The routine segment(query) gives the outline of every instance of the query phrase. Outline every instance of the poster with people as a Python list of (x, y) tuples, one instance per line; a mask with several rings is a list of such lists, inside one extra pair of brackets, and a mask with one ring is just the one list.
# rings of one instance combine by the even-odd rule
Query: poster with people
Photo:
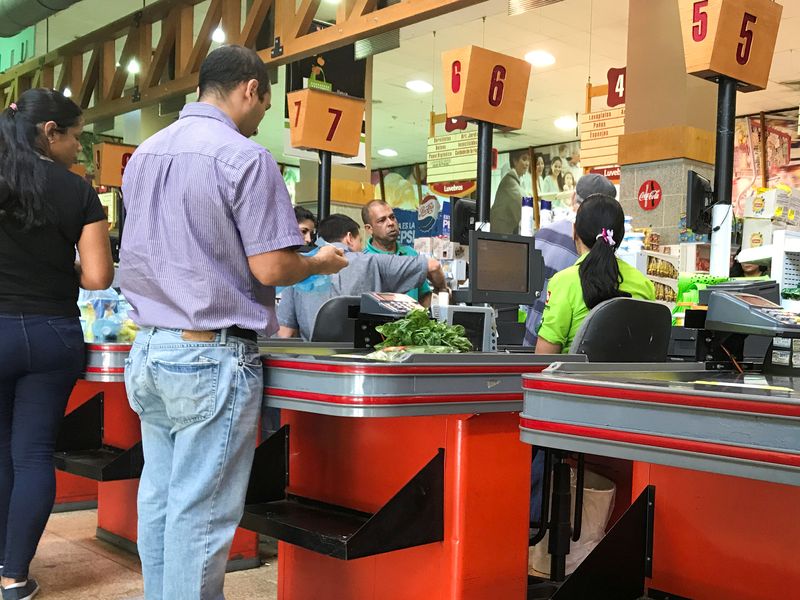
[(541, 205), (547, 210), (551, 210), (553, 220), (560, 220), (570, 213), (573, 193), (578, 180), (584, 174), (580, 162), (580, 141), (571, 142), (535, 147), (533, 151), (533, 179), (535, 183), (538, 197), (545, 202)]

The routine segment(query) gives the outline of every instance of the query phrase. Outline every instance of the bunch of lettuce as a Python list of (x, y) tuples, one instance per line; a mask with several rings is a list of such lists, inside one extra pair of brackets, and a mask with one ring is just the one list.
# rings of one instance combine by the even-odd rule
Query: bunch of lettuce
[(384, 337), (384, 341), (376, 346), (377, 350), (392, 347), (445, 347), (457, 352), (468, 352), (472, 350), (472, 344), (465, 336), (464, 326), (458, 325), (450, 325), (429, 318), (426, 310), (413, 310), (405, 318), (376, 327), (377, 331)]

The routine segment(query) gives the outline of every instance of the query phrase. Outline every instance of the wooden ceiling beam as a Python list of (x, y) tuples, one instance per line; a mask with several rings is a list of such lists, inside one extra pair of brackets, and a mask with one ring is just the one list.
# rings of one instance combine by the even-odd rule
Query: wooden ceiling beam
[[(293, 38), (282, 37), (283, 53), (275, 57), (271, 56), (271, 49), (260, 50), (259, 54), (266, 63), (276, 66), (303, 59), (325, 51), (345, 46), (359, 40), (438, 16), (456, 10), (479, 4), (486, 0), (404, 0), (392, 5), (359, 15), (360, 5), (366, 0), (357, 0), (350, 18), (343, 23)], [(370, 6), (368, 0), (364, 10)]]
[(270, 9), (273, 5), (273, 0), (254, 0), (248, 13), (238, 41), (240, 45), (250, 48), (255, 47), (257, 37), (265, 22)]

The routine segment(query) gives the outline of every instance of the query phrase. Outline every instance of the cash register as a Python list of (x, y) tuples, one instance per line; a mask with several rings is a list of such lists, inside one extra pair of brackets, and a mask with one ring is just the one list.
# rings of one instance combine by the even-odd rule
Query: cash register
[(782, 375), (796, 375), (800, 370), (800, 314), (792, 312), (769, 300), (752, 294), (720, 291), (714, 291), (709, 298), (705, 326), (706, 332), (724, 336), (719, 340), (719, 346), (736, 365), (736, 358), (741, 360), (743, 356), (733, 354), (743, 346), (744, 337), (753, 335), (770, 337), (772, 341), (767, 351), (764, 362), (764, 372)]

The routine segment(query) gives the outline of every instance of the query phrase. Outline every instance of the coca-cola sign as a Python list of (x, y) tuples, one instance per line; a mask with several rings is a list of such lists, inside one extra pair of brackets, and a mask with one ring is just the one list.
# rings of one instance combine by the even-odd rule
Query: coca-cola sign
[(660, 185), (654, 180), (646, 180), (639, 189), (638, 198), (638, 202), (641, 208), (648, 211), (657, 208), (661, 201), (662, 197), (662, 190)]

